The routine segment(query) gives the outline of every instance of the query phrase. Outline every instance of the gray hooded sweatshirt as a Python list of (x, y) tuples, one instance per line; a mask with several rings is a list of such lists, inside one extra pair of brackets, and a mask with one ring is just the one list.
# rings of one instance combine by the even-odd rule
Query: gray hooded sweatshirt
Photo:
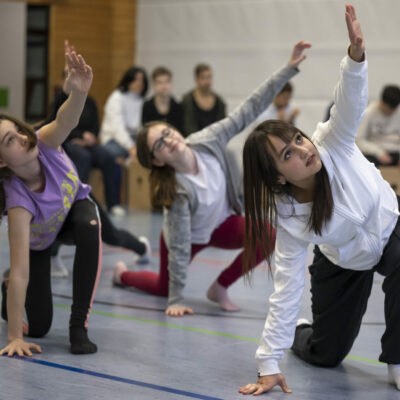
[[(239, 199), (233, 175), (230, 169), (226, 151), (227, 144), (233, 137), (241, 132), (251, 123), (269, 106), (286, 82), (298, 73), (298, 69), (287, 65), (275, 73), (255, 90), (247, 99), (225, 118), (189, 136), (185, 141), (195, 152), (206, 153), (215, 157), (220, 164), (225, 176), (228, 201), (235, 213), (239, 214), (243, 213), (243, 207)], [(198, 200), (193, 184), (181, 174), (177, 175), (178, 186), (176, 199), (170, 208), (164, 208), (164, 215), (163, 232), (168, 252), (169, 290), (168, 305), (173, 305), (181, 303), (183, 298), (182, 294), (185, 283), (187, 268), (190, 262), (191, 250), (191, 217), (196, 212), (198, 205)]]

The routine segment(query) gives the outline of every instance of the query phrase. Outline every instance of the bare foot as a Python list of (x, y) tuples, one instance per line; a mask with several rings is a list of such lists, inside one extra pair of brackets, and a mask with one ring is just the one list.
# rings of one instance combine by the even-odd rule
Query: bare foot
[(210, 287), (207, 292), (207, 298), (212, 301), (218, 303), (222, 310), (231, 312), (240, 311), (240, 308), (231, 301), (228, 295), (226, 287), (221, 286), (216, 280)]

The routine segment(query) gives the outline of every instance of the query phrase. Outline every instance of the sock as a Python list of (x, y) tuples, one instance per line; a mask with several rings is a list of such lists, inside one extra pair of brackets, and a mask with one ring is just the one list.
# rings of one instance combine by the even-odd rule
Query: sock
[(89, 340), (86, 328), (82, 327), (70, 326), (70, 334), (71, 354), (88, 354), (97, 352), (97, 345)]

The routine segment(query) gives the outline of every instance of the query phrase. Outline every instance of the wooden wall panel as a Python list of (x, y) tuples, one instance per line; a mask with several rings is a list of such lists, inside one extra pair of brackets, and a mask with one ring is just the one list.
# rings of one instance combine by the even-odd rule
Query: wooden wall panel
[(52, 98), (52, 88), (59, 83), (64, 64), (63, 49), (64, 39), (68, 39), (85, 58), (92, 67), (94, 72), (94, 79), (90, 94), (96, 99), (101, 116), (105, 101), (120, 79), (123, 72), (129, 67), (133, 65), (134, 59), (136, 7), (136, 0), (59, 0), (50, 2), (50, 16), (49, 75), (50, 99)]
[(137, 0), (11, 0), (30, 4), (49, 5), (50, 11), (49, 58), (49, 101), (52, 102), (54, 86), (61, 83), (61, 76), (64, 66), (63, 45), (64, 39), (68, 39), (85, 58), (94, 70), (94, 81), (90, 93), (97, 101), (101, 115), (105, 101), (117, 84), (125, 70), (134, 64), (135, 48), (135, 30), (137, 6)]

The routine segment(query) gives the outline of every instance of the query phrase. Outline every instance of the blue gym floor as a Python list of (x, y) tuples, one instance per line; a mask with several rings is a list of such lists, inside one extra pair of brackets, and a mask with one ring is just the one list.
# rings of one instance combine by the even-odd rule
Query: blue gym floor
[[(171, 318), (164, 315), (166, 300), (136, 291), (113, 287), (111, 281), (113, 264), (119, 259), (128, 262), (130, 268), (138, 268), (132, 261), (132, 253), (104, 245), (103, 270), (89, 322), (90, 338), (98, 345), (99, 351), (92, 355), (77, 356), (69, 354), (68, 333), (69, 306), (71, 302), (71, 276), (65, 279), (53, 279), (54, 318), (52, 328), (47, 337), (34, 341), (41, 345), (43, 353), (29, 358), (16, 358), (0, 357), (0, 399), (106, 399), (164, 400), (190, 399), (244, 399), (237, 391), (240, 386), (256, 380), (257, 368), (254, 355), (268, 308), (268, 298), (272, 290), (272, 283), (262, 265), (256, 269), (252, 286), (245, 285), (241, 279), (230, 290), (231, 298), (242, 308), (241, 312), (229, 314), (219, 310), (217, 305), (206, 300), (205, 292), (220, 271), (234, 256), (233, 252), (211, 249), (201, 252), (190, 266), (185, 294), (187, 305), (192, 307), (197, 314), (180, 318)], [(380, 351), (380, 338), (384, 330), (382, 278), (376, 274), (374, 287), (360, 333), (349, 356), (340, 367), (332, 369), (317, 368), (306, 364), (298, 359), (289, 351), (281, 363), (288, 385), (294, 392), (290, 395), (284, 394), (278, 387), (262, 397), (272, 399), (320, 400), (341, 399), (380, 400), (400, 398), (400, 392), (387, 383), (387, 368), (377, 361)], [(153, 261), (147, 268), (158, 270), (158, 253), (162, 216), (155, 213), (131, 212), (127, 218), (113, 220), (136, 234), (149, 236), (153, 247)], [(8, 268), (8, 246), (6, 228), (3, 223), (0, 232), (1, 270)], [(309, 288), (307, 283), (300, 317), (311, 318)], [(61, 247), (63, 262), (71, 269), (74, 247)], [(0, 325), (1, 348), (7, 343), (7, 324), (1, 320)]]

